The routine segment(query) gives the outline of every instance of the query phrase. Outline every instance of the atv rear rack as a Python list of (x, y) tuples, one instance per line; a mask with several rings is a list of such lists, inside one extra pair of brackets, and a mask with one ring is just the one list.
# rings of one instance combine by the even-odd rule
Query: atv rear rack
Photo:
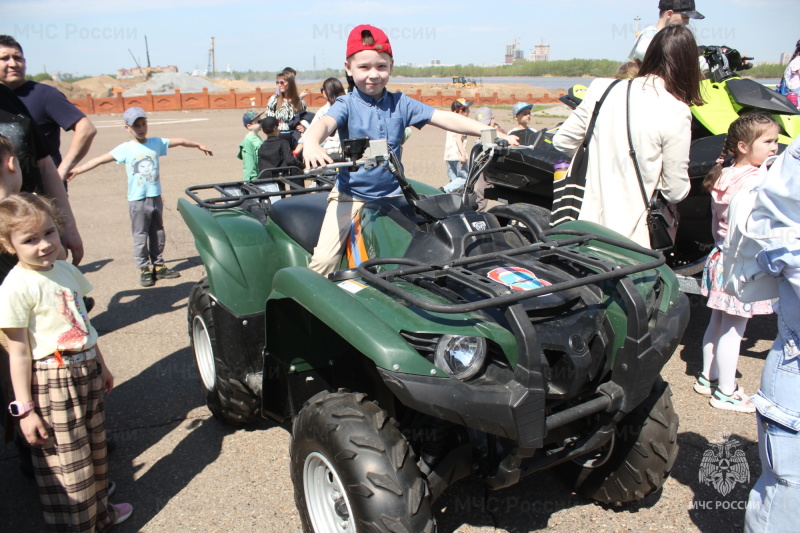
[[(660, 252), (641, 247), (633, 243), (581, 231), (558, 228), (542, 232), (542, 236), (556, 235), (572, 236), (567, 238), (534, 243), (505, 251), (460, 258), (442, 265), (432, 265), (405, 258), (377, 258), (366, 261), (355, 269), (367, 281), (383, 289), (414, 306), (427, 311), (447, 314), (471, 312), (492, 307), (509, 305), (526, 299), (625, 277), (637, 273), (657, 268), (665, 264), (665, 258)], [(530, 290), (512, 290), (507, 286), (475, 273), (467, 267), (482, 263), (501, 261), (510, 266), (526, 266), (515, 256), (535, 254), (540, 261), (548, 257), (557, 257), (568, 260), (599, 272), (577, 279), (558, 282), (548, 286)], [(473, 290), (485, 298), (465, 303), (437, 303), (414, 295), (392, 282), (398, 278), (419, 286), (434, 283), (441, 285), (448, 279)], [(603, 243), (652, 258), (653, 260), (634, 265), (617, 265), (577, 250), (575, 246), (588, 245), (592, 241)], [(469, 238), (497, 232), (497, 230), (485, 230), (468, 233)], [(402, 265), (395, 269), (379, 272), (374, 270), (381, 265)], [(516, 233), (515, 228), (503, 228), (507, 231)], [(436, 291), (439, 295), (448, 296), (441, 291)]]
[[(322, 192), (328, 192), (333, 188), (335, 173), (328, 175), (304, 175), (302, 170), (292, 167), (276, 169), (271, 169), (273, 176), (256, 180), (219, 183), (188, 187), (185, 192), (190, 198), (200, 206), (207, 209), (226, 209), (240, 207), (246, 200), (270, 201), (288, 196)], [(208, 198), (201, 198), (198, 193), (212, 191), (219, 195)], [(309, 187), (304, 186), (305, 180), (313, 180), (317, 186)], [(269, 185), (277, 185), (278, 191), (270, 190)]]

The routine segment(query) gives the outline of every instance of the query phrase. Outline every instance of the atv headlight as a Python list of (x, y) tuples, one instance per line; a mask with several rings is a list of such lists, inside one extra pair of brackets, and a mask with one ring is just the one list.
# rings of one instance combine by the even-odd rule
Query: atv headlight
[(445, 335), (440, 340), (436, 348), (434, 363), (450, 375), (462, 380), (467, 380), (479, 372), (483, 365), (486, 353), (486, 340), (480, 337)]

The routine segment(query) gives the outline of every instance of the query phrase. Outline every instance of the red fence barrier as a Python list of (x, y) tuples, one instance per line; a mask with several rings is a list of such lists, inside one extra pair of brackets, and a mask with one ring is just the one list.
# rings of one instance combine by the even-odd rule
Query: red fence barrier
[[(174, 94), (165, 94), (153, 95), (150, 90), (143, 96), (124, 97), (120, 93), (114, 97), (102, 98), (94, 98), (88, 93), (84, 99), (71, 100), (80, 110), (87, 114), (123, 113), (125, 109), (136, 106), (148, 111), (156, 111), (251, 108), (264, 109), (273, 92), (265, 93), (258, 87), (254, 92), (238, 93), (232, 88), (228, 93), (209, 93), (205, 87), (201, 93), (182, 93), (176, 89)], [(513, 94), (506, 98), (500, 98), (496, 92), (489, 96), (484, 96), (477, 93), (471, 98), (475, 106), (512, 105), (521, 100), (531, 104), (557, 103), (559, 97), (567, 93), (560, 89), (554, 97), (546, 93), (541, 97), (533, 97), (531, 93), (519, 97)], [(423, 95), (421, 89), (407, 95), (430, 106), (448, 108), (455, 99), (463, 97), (460, 90), (454, 95), (444, 95), (438, 90), (435, 95)], [(326, 103), (322, 93), (311, 93), (304, 99), (309, 107), (321, 107)]]

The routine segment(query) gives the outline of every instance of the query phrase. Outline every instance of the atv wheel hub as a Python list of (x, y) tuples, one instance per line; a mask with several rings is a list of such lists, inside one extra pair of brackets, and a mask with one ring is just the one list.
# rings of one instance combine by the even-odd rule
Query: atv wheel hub
[(310, 522), (313, 526), (314, 531), (349, 532), (354, 532), (355, 528), (351, 520), (351, 512), (350, 505), (338, 475), (326, 457), (316, 451), (306, 457), (303, 474), (304, 478), (304, 488)]
[(212, 391), (215, 385), (216, 377), (214, 355), (210, 337), (205, 323), (200, 315), (194, 317), (192, 324), (192, 333), (195, 356), (202, 381), (207, 390)]

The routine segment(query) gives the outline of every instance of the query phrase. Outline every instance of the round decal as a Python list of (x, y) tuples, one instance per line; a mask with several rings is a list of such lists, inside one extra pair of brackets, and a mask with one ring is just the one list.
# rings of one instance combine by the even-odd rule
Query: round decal
[(492, 270), (486, 276), (493, 280), (503, 284), (515, 290), (525, 291), (537, 289), (544, 287), (551, 286), (550, 282), (539, 278), (532, 272), (526, 269), (515, 267), (503, 267)]

